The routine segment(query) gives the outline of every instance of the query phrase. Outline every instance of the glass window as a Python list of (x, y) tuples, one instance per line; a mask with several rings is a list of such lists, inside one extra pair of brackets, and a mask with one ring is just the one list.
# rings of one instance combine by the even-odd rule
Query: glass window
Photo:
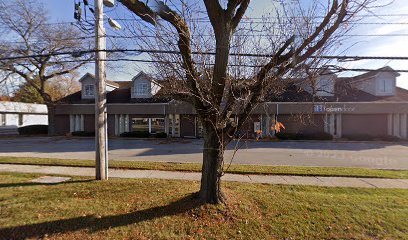
[(388, 79), (382, 79), (380, 82), (380, 91), (383, 93), (392, 93), (392, 81)]
[(90, 84), (86, 85), (85, 86), (85, 96), (94, 96), (95, 92), (95, 88), (94, 85)]
[(149, 118), (132, 118), (132, 131), (149, 131)]
[(149, 87), (147, 83), (140, 83), (136, 85), (136, 95), (148, 95), (149, 93)]
[(80, 131), (84, 131), (84, 119), (83, 115), (79, 114), (73, 114), (71, 115), (70, 116), (70, 131), (73, 132)]
[(163, 118), (152, 118), (151, 121), (151, 133), (154, 133), (165, 132), (165, 119)]
[(23, 117), (24, 115), (23, 114), (19, 114), (18, 117), (19, 126), (22, 126), (24, 121)]
[(0, 126), (6, 126), (6, 114), (0, 114)]

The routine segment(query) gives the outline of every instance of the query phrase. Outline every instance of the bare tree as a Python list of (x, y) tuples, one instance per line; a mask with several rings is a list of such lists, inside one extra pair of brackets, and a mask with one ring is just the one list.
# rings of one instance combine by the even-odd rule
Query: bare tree
[[(160, 52), (150, 55), (155, 62), (156, 71), (167, 80), (166, 91), (177, 99), (193, 104), (203, 127), (204, 139), (202, 176), (199, 197), (207, 203), (219, 203), (225, 201), (220, 184), (223, 173), (224, 151), (226, 147), (243, 126), (259, 103), (263, 101), (265, 96), (280, 92), (286, 83), (285, 80), (306, 74), (303, 68), (315, 54), (320, 54), (327, 45), (334, 44), (335, 40), (347, 26), (346, 25), (356, 14), (370, 6), (375, 0), (339, 0), (323, 1), (315, 0), (307, 10), (299, 1), (275, 1), (275, 10), (271, 15), (274, 21), (260, 19), (261, 23), (242, 24), (251, 0), (203, 0), (203, 3), (196, 1), (155, 1), (147, 2), (135, 0), (122, 0), (121, 3), (144, 21), (136, 21), (132, 29), (135, 36), (139, 36), (137, 44), (155, 49), (174, 51), (178, 54), (165, 54)], [(267, 54), (262, 57), (242, 54), (242, 53)]]
[(86, 63), (89, 57), (83, 56), (76, 58), (69, 54), (59, 55), (59, 53), (66, 52), (82, 51), (87, 45), (84, 40), (81, 40), (81, 34), (72, 26), (60, 24), (52, 24), (48, 22), (48, 16), (44, 7), (38, 1), (30, 0), (17, 0), (12, 2), (6, 1), (0, 1), (0, 22), (3, 28), (2, 35), (0, 42), (0, 69), (4, 75), (3, 79), (7, 79), (11, 77), (17, 77), (25, 82), (38, 92), (48, 109), (48, 120), (49, 134), (54, 135), (54, 118), (55, 104), (51, 96), (46, 90), (46, 83), (57, 77), (69, 75)]

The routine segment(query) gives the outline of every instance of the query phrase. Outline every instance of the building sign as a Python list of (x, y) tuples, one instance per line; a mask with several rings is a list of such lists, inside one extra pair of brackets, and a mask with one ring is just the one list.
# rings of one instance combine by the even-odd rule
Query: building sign
[(316, 105), (314, 105), (314, 112), (317, 113), (327, 112), (330, 113), (340, 113), (349, 112), (353, 112), (355, 111), (355, 107), (348, 107), (345, 105), (339, 107), (335, 106), (327, 106), (320, 104)]

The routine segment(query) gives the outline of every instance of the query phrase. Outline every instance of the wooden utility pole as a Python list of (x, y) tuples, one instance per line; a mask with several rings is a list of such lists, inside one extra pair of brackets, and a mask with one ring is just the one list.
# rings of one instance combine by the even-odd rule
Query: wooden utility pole
[(95, 126), (96, 164), (96, 180), (104, 180), (108, 179), (108, 161), (107, 130), (107, 116), (106, 93), (106, 70), (105, 66), (106, 50), (106, 39), (103, 18), (103, 0), (95, 0), (94, 4), (95, 6), (95, 39), (96, 43), (95, 66)]

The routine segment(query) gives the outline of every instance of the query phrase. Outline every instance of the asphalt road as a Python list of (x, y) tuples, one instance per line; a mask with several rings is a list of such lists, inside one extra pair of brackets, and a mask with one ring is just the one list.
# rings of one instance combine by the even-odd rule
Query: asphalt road
[[(408, 143), (369, 143), (363, 142), (359, 143), (353, 142), (248, 142), (243, 144), (236, 154), (232, 162), (236, 164), (307, 166), (355, 167), (393, 169), (408, 169)], [(110, 139), (109, 144), (109, 157), (113, 160), (170, 162), (202, 162), (202, 140), (182, 139), (170, 142), (163, 140), (142, 140), (120, 139)], [(43, 137), (39, 138), (6, 138), (0, 139), (0, 156), (44, 157), (49, 158), (80, 159), (94, 159), (94, 140), (89, 138), (79, 139), (69, 139), (61, 137), (54, 138)], [(233, 151), (232, 144), (224, 155), (226, 163), (230, 162)]]

